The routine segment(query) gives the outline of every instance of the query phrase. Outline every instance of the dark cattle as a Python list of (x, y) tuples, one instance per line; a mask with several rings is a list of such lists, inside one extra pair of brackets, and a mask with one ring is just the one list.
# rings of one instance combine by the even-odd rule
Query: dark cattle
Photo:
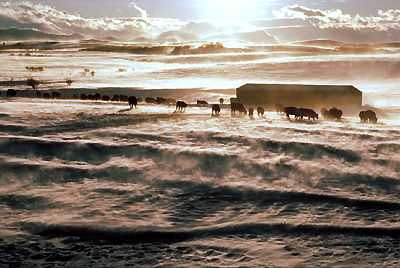
[(276, 104), (276, 110), (277, 114), (286, 114), (285, 107), (281, 104)]
[(296, 119), (300, 117), (300, 114), (299, 109), (298, 109), (295, 107), (285, 107), (284, 109), (284, 113), (285, 113), (287, 118), (290, 119), (290, 115), (294, 115)]
[(51, 94), (53, 99), (60, 99), (61, 98), (61, 94), (58, 92), (52, 92)]
[(370, 110), (365, 110), (367, 111), (361, 111), (359, 114), (359, 115), (361, 122), (377, 123), (377, 117), (374, 111)]
[(298, 109), (298, 110), (300, 114), (300, 118), (303, 119), (303, 117), (308, 117), (308, 119), (312, 119), (314, 120), (318, 119), (318, 115), (314, 110), (305, 108), (302, 108)]
[(321, 111), (321, 113), (325, 119), (332, 120), (337, 119), (335, 120), (339, 120), (343, 114), (343, 112), (335, 107), (334, 107), (329, 110), (325, 109), (327, 108), (322, 108)]
[(95, 100), (95, 95), (91, 94), (90, 93), (87, 97), (87, 100)]
[(159, 104), (165, 104), (166, 103), (166, 99), (165, 98), (157, 97), (156, 99), (156, 103)]
[(8, 97), (15, 97), (16, 95), (16, 90), (12, 89), (8, 89), (6, 95)]
[(223, 104), (224, 103), (224, 99), (222, 98), (219, 99), (220, 104)]
[(134, 96), (130, 96), (128, 99), (129, 104), (131, 109), (133, 109), (133, 107), (134, 105), (136, 109), (137, 103), (138, 102), (136, 97)]
[(258, 117), (263, 117), (265, 112), (264, 108), (261, 107), (257, 107), (257, 111)]
[(86, 94), (81, 94), (80, 97), (81, 100), (87, 100), (87, 98), (88, 98)]
[(208, 105), (208, 102), (207, 101), (197, 100), (197, 105), (200, 106), (204, 106)]
[(127, 102), (128, 100), (128, 96), (124, 95), (120, 95), (119, 97), (119, 101), (123, 102)]
[(241, 115), (242, 113), (247, 114), (247, 110), (245, 108), (243, 104), (239, 103), (237, 103), (233, 102), (232, 104), (231, 102), (231, 114), (235, 115), (237, 110)]
[(213, 104), (212, 107), (212, 115), (219, 115), (220, 113), (220, 106), (217, 104)]
[(187, 105), (184, 101), (177, 101), (176, 106), (176, 110), (174, 111), (184, 111), (186, 109)]
[(145, 100), (146, 103), (156, 103), (156, 99), (152, 97), (146, 97)]
[(119, 95), (114, 95), (111, 100), (112, 101), (119, 101)]
[(101, 99), (103, 101), (110, 101), (110, 97), (106, 95), (103, 95)]
[(248, 115), (249, 113), (249, 117), (253, 117), (254, 111), (254, 109), (253, 108), (249, 108)]
[(233, 103), (237, 103), (237, 98), (230, 98), (230, 103), (232, 104)]
[(51, 97), (50, 93), (49, 93), (45, 92), (47, 93), (43, 93), (43, 98), (46, 99), (51, 99)]
[(98, 93), (97, 92), (94, 96), (94, 99), (92, 100), (101, 100), (101, 95)]

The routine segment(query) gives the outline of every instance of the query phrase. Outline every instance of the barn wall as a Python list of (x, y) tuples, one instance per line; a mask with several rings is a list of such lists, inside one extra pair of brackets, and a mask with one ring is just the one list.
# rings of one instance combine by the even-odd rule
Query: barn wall
[(306, 107), (319, 110), (323, 107), (330, 108), (334, 106), (344, 109), (359, 109), (362, 105), (362, 93), (354, 87), (348, 86), (317, 86), (279, 85), (246, 85), (237, 89), (237, 96), (238, 102), (248, 105), (253, 105), (262, 106), (273, 111), (278, 103), (284, 106)]

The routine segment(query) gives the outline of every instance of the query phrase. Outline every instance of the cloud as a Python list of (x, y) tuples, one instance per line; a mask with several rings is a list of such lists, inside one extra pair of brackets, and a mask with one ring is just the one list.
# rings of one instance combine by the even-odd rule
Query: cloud
[(366, 29), (379, 31), (400, 30), (400, 10), (391, 9), (383, 11), (384, 10), (379, 10), (377, 16), (365, 16), (345, 14), (342, 10), (338, 9), (326, 10), (313, 9), (297, 5), (287, 6), (273, 12), (276, 18), (295, 18), (304, 20), (309, 22), (316, 27), (323, 29), (330, 28), (348, 29), (359, 30)]
[[(5, 3), (0, 3), (0, 24), (9, 28), (14, 27), (40, 30), (48, 33), (69, 35), (78, 33), (84, 35), (88, 38), (98, 38), (113, 37), (123, 41), (142, 40), (159, 42), (168, 41), (195, 41), (194, 39), (201, 41), (206, 40), (210, 36), (231, 36), (237, 33), (242, 33), (236, 36), (243, 39), (240, 41), (247, 41), (251, 42), (254, 38), (255, 34), (243, 34), (244, 32), (253, 33), (264, 29), (247, 23), (229, 23), (210, 21), (183, 21), (178, 19), (158, 18), (151, 18), (146, 11), (133, 2), (126, 6), (135, 9), (138, 13), (139, 17), (117, 18), (85, 18), (78, 14), (72, 14), (47, 5), (37, 4), (33, 4), (29, 2), (12, 3), (8, 2)], [(272, 37), (268, 38), (268, 33), (258, 33), (258, 41), (276, 40)]]

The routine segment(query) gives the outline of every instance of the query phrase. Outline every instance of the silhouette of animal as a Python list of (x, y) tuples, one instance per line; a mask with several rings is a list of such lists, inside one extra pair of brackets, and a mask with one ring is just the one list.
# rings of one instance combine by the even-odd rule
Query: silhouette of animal
[(102, 101), (110, 101), (111, 98), (109, 96), (105, 95), (104, 94), (101, 98)]
[(203, 106), (208, 105), (208, 102), (206, 101), (201, 100), (197, 100), (197, 105), (199, 106)]
[(253, 108), (249, 108), (248, 112), (249, 116), (249, 117), (253, 117), (254, 111), (254, 109)]
[(94, 95), (94, 99), (92, 100), (101, 100), (101, 94), (97, 93), (95, 94)]
[(318, 120), (318, 115), (314, 110), (305, 108), (301, 108), (299, 109), (298, 109), (300, 114), (300, 118), (303, 119), (303, 117), (308, 117), (308, 119), (313, 119), (315, 121), (317, 118)]
[(243, 114), (241, 113), (247, 114), (247, 110), (245, 108), (243, 104), (234, 102), (232, 103), (231, 104), (231, 114), (235, 115), (237, 110), (240, 114)]
[(264, 115), (265, 110), (264, 109), (263, 107), (257, 107), (257, 111), (258, 117), (263, 117)]
[(14, 89), (8, 89), (6, 95), (8, 97), (15, 97), (16, 95), (16, 90)]
[(42, 93), (40, 91), (36, 91), (35, 95), (36, 95), (37, 98), (41, 98), (42, 97)]
[(275, 106), (277, 114), (283, 114), (287, 113), (285, 111), (285, 107), (281, 104), (276, 104), (276, 108)]
[(377, 119), (378, 120), (375, 112), (371, 110), (365, 110), (367, 111), (362, 111), (359, 113), (360, 121), (366, 123), (366, 122), (373, 123), (377, 123)]
[(212, 107), (212, 114), (216, 113), (215, 114), (215, 115), (219, 115), (220, 113), (220, 106), (217, 104), (213, 104)]
[(156, 99), (152, 97), (146, 97), (145, 99), (146, 103), (156, 103)]
[(128, 96), (124, 95), (119, 95), (119, 101), (123, 102), (127, 102), (128, 100)]
[(183, 111), (185, 110), (187, 106), (186, 102), (182, 101), (177, 101), (176, 106), (176, 110), (174, 111)]
[(131, 109), (133, 109), (133, 107), (134, 105), (136, 109), (137, 105), (137, 98), (134, 96), (130, 96), (128, 99), (129, 104)]
[(220, 104), (223, 104), (224, 103), (224, 99), (222, 98), (219, 99)]
[(166, 99), (165, 98), (157, 97), (156, 99), (156, 103), (159, 104), (165, 104), (166, 103)]
[(300, 113), (299, 109), (298, 109), (295, 107), (285, 107), (284, 109), (284, 113), (285, 113), (287, 118), (290, 119), (290, 115), (294, 115), (296, 120), (298, 118), (301, 116)]
[(112, 99), (110, 100), (113, 101), (119, 101), (119, 95), (113, 95)]
[(80, 96), (80, 99), (83, 100), (87, 100), (88, 96), (87, 98), (87, 95), (82, 93)]
[(343, 114), (343, 112), (335, 107), (332, 108), (328, 110), (326, 108), (322, 108), (321, 111), (321, 113), (325, 119), (330, 120), (335, 120), (333, 119), (339, 120)]
[(44, 93), (43, 94), (43, 98), (46, 99), (51, 99), (52, 98), (50, 94), (51, 93), (46, 93), (48, 92)]
[(60, 99), (61, 98), (61, 94), (58, 92), (52, 92), (51, 95), (53, 99)]

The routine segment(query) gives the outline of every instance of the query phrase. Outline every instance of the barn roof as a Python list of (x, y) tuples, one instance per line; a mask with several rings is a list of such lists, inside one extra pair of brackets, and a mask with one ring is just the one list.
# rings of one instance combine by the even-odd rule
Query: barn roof
[(307, 91), (311, 90), (322, 91), (334, 91), (338, 92), (339, 91), (356, 92), (363, 93), (352, 85), (316, 85), (294, 84), (255, 84), (249, 83), (237, 88), (240, 89), (263, 90), (302, 90)]

